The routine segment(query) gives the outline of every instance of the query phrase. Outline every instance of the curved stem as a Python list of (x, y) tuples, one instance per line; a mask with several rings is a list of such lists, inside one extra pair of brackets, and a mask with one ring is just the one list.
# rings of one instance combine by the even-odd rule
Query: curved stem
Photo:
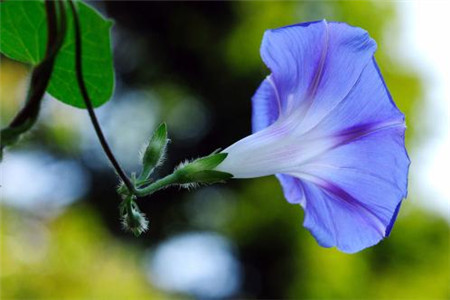
[(38, 117), (42, 100), (50, 80), (53, 69), (56, 56), (60, 49), (63, 43), (66, 31), (66, 23), (65, 8), (62, 2), (58, 2), (59, 21), (58, 18), (54, 1), (46, 1), (45, 5), (47, 20), (47, 30), (48, 34), (45, 57), (33, 70), (31, 77), (30, 86), (26, 99), (24, 107), (18, 113), (10, 123), (9, 126), (1, 130), (1, 150), (6, 146), (13, 144), (19, 137), (33, 126)]
[(101, 145), (106, 155), (119, 176), (126, 186), (131, 193), (135, 193), (136, 191), (133, 185), (128, 177), (123, 170), (113, 154), (105, 138), (98, 121), (93, 108), (92, 102), (88, 94), (84, 81), (82, 74), (82, 66), (81, 57), (82, 53), (81, 32), (79, 19), (77, 11), (74, 4), (72, 0), (69, 0), (69, 4), (71, 8), (73, 16), (74, 21), (75, 33), (75, 47), (76, 51), (75, 56), (76, 60), (75, 65), (78, 84), (84, 101), (90, 117), (91, 121)]

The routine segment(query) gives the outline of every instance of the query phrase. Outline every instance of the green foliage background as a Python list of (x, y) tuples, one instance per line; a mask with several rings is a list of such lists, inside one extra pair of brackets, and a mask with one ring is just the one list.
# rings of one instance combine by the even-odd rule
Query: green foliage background
[[(198, 200), (199, 192), (164, 192), (159, 196), (147, 200), (143, 211), (149, 214), (152, 222), (150, 232), (137, 240), (121, 233), (115, 207), (118, 202), (113, 190), (115, 178), (93, 172), (95, 186), (89, 195), (55, 218), (43, 219), (1, 203), (1, 272), (0, 279), (2, 298), (107, 298), (156, 299), (174, 297), (157, 290), (146, 281), (141, 259), (145, 251), (175, 234), (195, 230), (219, 232), (236, 245), (239, 261), (257, 271), (260, 289), (243, 288), (236, 297), (245, 298), (346, 299), (446, 299), (450, 297), (449, 224), (439, 217), (417, 207), (415, 203), (421, 195), (411, 188), (390, 238), (374, 247), (354, 255), (346, 255), (335, 250), (321, 248), (301, 225), (303, 218), (301, 208), (286, 203), (277, 180), (273, 177), (234, 182), (214, 188), (204, 200)], [(252, 92), (268, 72), (259, 58), (259, 46), (264, 29), (318, 19), (342, 21), (365, 28), (378, 43), (376, 57), (391, 93), (401, 111), (405, 112), (408, 128), (406, 137), (409, 151), (413, 151), (423, 131), (414, 122), (413, 112), (423, 100), (421, 78), (413, 69), (405, 69), (388, 51), (386, 31), (396, 32), (397, 11), (391, 2), (337, 1), (278, 2), (264, 1), (260, 2), (232, 2), (202, 5), (198, 3), (168, 4), (134, 3), (133, 9), (123, 3), (98, 3), (127, 35), (135, 52), (121, 55), (120, 45), (115, 51), (121, 84), (134, 88), (151, 90), (158, 102), (160, 119), (168, 121), (169, 131), (181, 125), (171, 118), (176, 107), (191, 97), (199, 98), (214, 111), (209, 123), (210, 134), (196, 141), (186, 142), (174, 136), (169, 155), (172, 164), (188, 155), (197, 156), (226, 145), (249, 133), (250, 99)], [(27, 151), (37, 146), (50, 150), (63, 157), (82, 157), (77, 132), (56, 117), (50, 127), (43, 123), (16, 148)], [(20, 104), (23, 87), (17, 84), (27, 75), (27, 69), (2, 57), (0, 87), (2, 125), (6, 124)], [(141, 27), (139, 11), (163, 25), (151, 31)], [(132, 56), (139, 56), (137, 67), (131, 71), (123, 66), (131, 63)], [(43, 242), (32, 240), (36, 236), (45, 238)]]

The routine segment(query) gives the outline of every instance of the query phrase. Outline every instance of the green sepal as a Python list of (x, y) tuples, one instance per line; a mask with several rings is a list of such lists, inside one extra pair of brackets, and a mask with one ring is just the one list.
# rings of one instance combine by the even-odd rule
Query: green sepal
[(177, 168), (174, 174), (177, 178), (177, 183), (182, 184), (192, 185), (199, 184), (211, 184), (215, 183), (222, 182), (233, 177), (233, 175), (229, 173), (214, 170), (220, 163), (224, 161), (227, 156), (227, 153), (213, 153), (211, 155), (197, 159), (191, 162), (184, 164)]
[(229, 173), (212, 170), (203, 170), (205, 171), (200, 171), (193, 173), (188, 173), (181, 177), (180, 179), (180, 183), (183, 184), (197, 183), (200, 184), (211, 184), (215, 183), (224, 182), (229, 179), (230, 179), (234, 176), (233, 175)]
[(227, 153), (214, 153), (208, 156), (199, 158), (180, 167), (179, 170), (184, 170), (187, 172), (195, 172), (205, 170), (211, 170), (218, 166), (220, 163), (224, 161), (227, 156)]
[(152, 136), (142, 156), (142, 162), (143, 166), (142, 171), (139, 177), (139, 181), (143, 181), (147, 180), (152, 173), (157, 167), (161, 165), (164, 160), (167, 146), (168, 142), (169, 142), (166, 123), (162, 123), (157, 127)]

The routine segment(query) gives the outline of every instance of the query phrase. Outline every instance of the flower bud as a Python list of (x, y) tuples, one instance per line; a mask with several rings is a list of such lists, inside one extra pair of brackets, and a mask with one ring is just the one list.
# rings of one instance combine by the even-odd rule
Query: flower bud
[[(144, 232), (148, 229), (149, 222), (146, 217), (139, 209), (135, 202), (131, 200), (125, 200), (121, 208), (122, 220), (122, 225), (124, 229), (131, 232), (136, 236), (138, 236)], [(129, 203), (125, 201), (132, 201)]]
[(165, 157), (166, 147), (169, 141), (167, 131), (167, 127), (165, 123), (161, 123), (154, 132), (145, 150), (142, 155), (142, 161), (143, 167), (142, 172), (139, 179), (144, 180), (148, 179), (154, 169), (161, 165)]

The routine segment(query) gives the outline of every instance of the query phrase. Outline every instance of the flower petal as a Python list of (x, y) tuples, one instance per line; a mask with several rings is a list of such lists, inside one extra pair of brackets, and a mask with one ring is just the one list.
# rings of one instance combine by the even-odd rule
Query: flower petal
[(272, 80), (269, 75), (261, 84), (257, 90), (252, 98), (252, 131), (255, 132), (259, 131), (267, 127), (277, 120), (279, 115), (279, 98), (276, 92), (276, 89)]
[[(397, 126), (373, 132), (350, 142), (339, 146), (302, 166), (297, 174), (290, 174), (302, 179), (304, 193), (306, 198), (305, 213), (305, 225), (319, 241), (330, 246), (336, 246), (344, 252), (355, 252), (374, 244), (388, 235), (398, 212), (398, 208), (407, 191), (407, 176), (409, 164), (409, 159), (404, 148), (404, 126)], [(333, 219), (333, 223), (322, 221), (329, 218)], [(329, 205), (328, 209), (323, 209), (325, 205)]]
[[(328, 139), (332, 137), (335, 141), (334, 145), (327, 151), (310, 159), (300, 169), (299, 174), (277, 175), (283, 188), (286, 199), (291, 203), (302, 203), (306, 211), (304, 224), (323, 246), (336, 246), (344, 252), (355, 252), (376, 243), (389, 234), (398, 212), (402, 198), (406, 197), (409, 160), (404, 145), (404, 116), (395, 105), (386, 87), (373, 56), (366, 65), (361, 64), (361, 73), (342, 97), (320, 97), (321, 89), (316, 92), (313, 102), (306, 113), (292, 115), (298, 125), (295, 134), (303, 137)], [(342, 85), (336, 80), (336, 96)], [(335, 75), (342, 80), (348, 79), (346, 74)], [(313, 176), (309, 181), (304, 177)], [(382, 201), (378, 195), (383, 195)]]
[(404, 117), (392, 100), (373, 57), (376, 45), (364, 30), (341, 23), (329, 23), (321, 21), (268, 30), (265, 34), (261, 48), (262, 58), (273, 73), (263, 81), (253, 98), (253, 134), (237, 142), (224, 150), (229, 156), (217, 169), (234, 174), (238, 178), (265, 176), (275, 173), (281, 184), (286, 198), (290, 203), (301, 204), (305, 210), (304, 223), (321, 245), (328, 247), (335, 246), (346, 252), (355, 252), (375, 244), (390, 233), (401, 203), (407, 192), (407, 175), (410, 162), (404, 146)]
[(364, 30), (341, 23), (329, 23), (325, 21), (301, 24), (266, 31), (261, 48), (261, 55), (267, 66), (271, 69), (274, 83), (278, 90), (283, 110), (287, 114), (294, 111), (302, 111), (301, 120), (307, 112), (310, 117), (303, 120), (315, 119), (326, 113), (346, 96), (356, 82), (364, 68), (371, 59), (376, 48), (376, 44)]
[(314, 119), (310, 117), (311, 122), (303, 122), (301, 131), (305, 132), (309, 132), (313, 131), (314, 134), (336, 134), (336, 132), (354, 129), (364, 124), (387, 124), (404, 123), (404, 116), (398, 109), (392, 99), (384, 82), (374, 58), (373, 57), (369, 64), (365, 67), (358, 80), (353, 87), (344, 98), (333, 107), (329, 109), (327, 113), (318, 118)]
[(306, 200), (302, 184), (301, 183), (300, 179), (299, 179), (295, 177), (283, 174), (276, 174), (276, 176), (282, 186), (283, 190), (283, 192), (288, 202), (292, 204), (300, 204), (304, 205)]
[(264, 35), (260, 50), (262, 59), (272, 72), (274, 82), (280, 92), (280, 96), (284, 110), (285, 108), (288, 96), (296, 90), (299, 96), (305, 95), (313, 81), (317, 72), (317, 66), (321, 64), (322, 57), (325, 52), (325, 46), (327, 42), (326, 21), (320, 21), (316, 22), (299, 24), (266, 31)]
[(215, 169), (219, 171), (233, 174), (235, 178), (250, 178), (273, 175), (279, 173), (290, 174), (298, 170), (300, 166), (330, 149), (340, 141), (334, 137), (305, 140), (303, 140), (292, 133), (292, 130), (282, 122), (277, 121), (270, 126), (240, 140), (222, 151), (228, 154), (226, 159)]
[(314, 201), (307, 202), (305, 206), (305, 216), (304, 225), (312, 234), (321, 246), (328, 247), (336, 246), (339, 250), (349, 253), (354, 253), (377, 243), (386, 235), (384, 225), (373, 215), (371, 211), (360, 205), (358, 205), (358, 201), (337, 186), (324, 184), (323, 186), (306, 181), (302, 182), (307, 199), (313, 199)]

